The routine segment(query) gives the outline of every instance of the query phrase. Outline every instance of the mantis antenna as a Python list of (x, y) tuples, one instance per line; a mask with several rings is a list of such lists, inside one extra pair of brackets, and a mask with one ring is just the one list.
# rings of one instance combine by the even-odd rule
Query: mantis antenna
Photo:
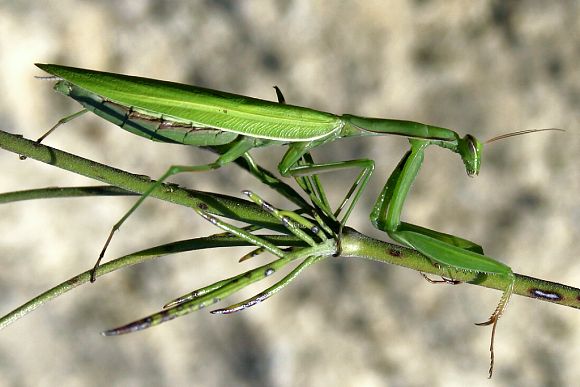
[(486, 141), (485, 140), (485, 144), (488, 144), (495, 141), (505, 139), (511, 137), (532, 133), (546, 131), (558, 131), (565, 132), (565, 130), (564, 129), (554, 128), (545, 128), (543, 129), (535, 129), (523, 130), (499, 135), (490, 139)]

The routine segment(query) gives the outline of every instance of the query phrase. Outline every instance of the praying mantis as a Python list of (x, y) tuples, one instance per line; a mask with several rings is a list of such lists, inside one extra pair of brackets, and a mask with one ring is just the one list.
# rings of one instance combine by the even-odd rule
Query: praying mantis
[[(360, 168), (360, 172), (336, 211), (332, 212), (320, 197), (311, 194), (314, 203), (329, 217), (337, 221), (340, 227), (337, 236), (340, 247), (340, 233), (365, 188), (374, 169), (374, 161), (369, 159), (345, 160), (327, 163), (313, 163), (309, 152), (320, 146), (343, 138), (390, 135), (405, 136), (410, 140), (411, 148), (403, 157), (387, 181), (377, 199), (370, 216), (372, 224), (396, 241), (419, 251), (437, 264), (485, 275), (496, 275), (509, 279), (509, 285), (505, 288), (496, 308), (488, 320), (476, 325), (492, 325), (490, 377), (493, 368), (494, 354), (493, 347), (497, 323), (508, 303), (514, 287), (515, 277), (510, 267), (484, 254), (481, 246), (462, 238), (401, 221), (401, 215), (406, 198), (423, 162), (425, 149), (433, 144), (459, 154), (468, 176), (477, 176), (481, 167), (483, 144), (472, 135), (461, 137), (453, 130), (410, 121), (363, 117), (349, 114), (337, 115), (303, 107), (286, 104), (277, 88), (279, 103), (192, 86), (157, 80), (50, 64), (36, 64), (51, 75), (48, 79), (56, 80), (55, 90), (77, 101), (83, 106), (83, 110), (62, 119), (41, 138), (39, 142), (58, 126), (90, 111), (130, 132), (152, 140), (207, 148), (224, 147), (219, 156), (213, 163), (195, 166), (175, 165), (170, 167), (136, 202), (112, 229), (95, 266), (96, 270), (114, 233), (151, 193), (170, 177), (179, 173), (208, 171), (219, 168), (242, 157), (250, 159), (249, 152), (255, 148), (276, 145), (288, 147), (277, 166), (281, 176), (295, 178), (351, 168)], [(539, 129), (512, 133), (494, 138), (488, 142), (515, 135), (550, 129)], [(350, 200), (341, 218), (337, 218)]]

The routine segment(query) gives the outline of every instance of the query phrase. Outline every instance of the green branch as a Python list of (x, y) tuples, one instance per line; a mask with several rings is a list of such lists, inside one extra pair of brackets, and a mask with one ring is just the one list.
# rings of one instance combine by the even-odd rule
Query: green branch
[[(151, 186), (152, 180), (141, 175), (133, 174), (53, 148), (35, 142), (0, 130), (0, 147), (16, 154), (32, 159), (94, 179), (130, 192), (142, 194)], [(206, 211), (213, 214), (279, 231), (285, 230), (274, 217), (260, 209), (260, 207), (248, 201), (219, 194), (185, 189), (171, 184), (165, 184), (151, 193), (152, 197), (192, 208), (196, 207), (203, 203), (207, 207)]]
[[(341, 242), (341, 257), (352, 258), (363, 258), (406, 267), (423, 273), (427, 273), (493, 289), (504, 290), (509, 284), (509, 279), (498, 275), (470, 272), (439, 265), (416, 251), (408, 248), (374, 239), (359, 233), (352, 229), (346, 229)], [(570, 307), (580, 309), (580, 289), (573, 287), (553, 282), (527, 276), (515, 273), (516, 278), (514, 294)]]
[[(104, 165), (30, 141), (21, 137), (0, 131), (0, 147), (15, 153), (71, 171), (109, 184), (114, 187), (79, 187), (64, 189), (22, 191), (0, 195), (0, 203), (44, 197), (59, 197), (84, 195), (125, 194), (129, 191), (139, 194), (144, 192), (152, 183), (149, 179)], [(442, 267), (414, 250), (374, 239), (361, 234), (354, 230), (345, 227), (341, 240), (341, 256), (347, 258), (359, 257), (402, 266), (418, 271), (490, 288), (502, 290), (506, 288), (508, 280), (499, 276), (463, 271), (447, 267)], [(151, 194), (156, 198), (197, 209), (203, 204), (204, 211), (269, 229), (289, 233), (270, 212), (250, 202), (224, 195), (189, 190), (170, 185), (166, 185)], [(121, 268), (143, 262), (162, 255), (203, 248), (225, 247), (229, 245), (248, 245), (238, 237), (220, 235), (173, 243), (149, 249), (111, 261), (101, 266), (97, 272), (99, 276)], [(515, 294), (576, 308), (580, 308), (580, 289), (552, 282), (516, 274)], [(0, 319), (0, 328), (12, 322), (46, 302), (89, 280), (88, 271), (66, 281), (32, 300)], [(277, 246), (304, 246), (303, 242), (294, 236), (262, 237)], [(241, 274), (236, 289), (246, 286), (245, 278)], [(290, 197), (296, 194), (288, 190)]]
[(5, 193), (0, 193), (0, 204), (21, 201), (38, 199), (61, 198), (95, 196), (121, 196), (136, 195), (138, 194), (113, 186), (79, 186), (77, 187), (51, 187), (36, 189), (17, 191)]
[[(221, 234), (217, 234), (212, 236), (185, 240), (161, 245), (129, 254), (102, 264), (96, 271), (96, 276), (99, 277), (120, 269), (155, 259), (166, 255), (211, 248), (243, 246), (249, 246), (249, 243), (237, 237)], [(30, 313), (42, 305), (70, 291), (79, 286), (90, 282), (92, 268), (91, 269), (72, 277), (35, 297), (0, 318), (0, 329), (1, 329)], [(271, 236), (261, 236), (266, 240), (279, 245), (290, 246), (304, 246), (303, 242), (294, 237), (279, 235), (273, 235)]]

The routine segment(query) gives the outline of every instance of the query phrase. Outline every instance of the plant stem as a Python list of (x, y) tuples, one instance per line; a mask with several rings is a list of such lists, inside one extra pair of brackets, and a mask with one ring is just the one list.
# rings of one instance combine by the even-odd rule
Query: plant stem
[[(423, 273), (427, 273), (493, 289), (504, 290), (509, 284), (509, 279), (498, 275), (490, 275), (460, 270), (445, 266), (441, 266), (414, 250), (371, 238), (349, 228), (345, 228), (341, 241), (341, 257), (350, 258), (363, 258), (397, 265), (413, 269)], [(516, 278), (514, 294), (520, 295), (574, 308), (580, 309), (580, 289), (557, 283), (515, 273)]]
[[(439, 265), (414, 250), (371, 238), (345, 227), (341, 240), (341, 256), (347, 258), (359, 257), (402, 266), (415, 270), (486, 287), (502, 290), (508, 286), (507, 279), (497, 276), (458, 270)], [(114, 187), (96, 187), (104, 192), (110, 190), (110, 194), (123, 194), (124, 190), (142, 194), (153, 183), (149, 179), (101, 164), (27, 140), (19, 136), (0, 131), (0, 148), (104, 182)], [(174, 203), (190, 207), (198, 206), (203, 203), (207, 212), (277, 231), (288, 232), (278, 220), (258, 206), (248, 201), (224, 195), (189, 190), (170, 185), (166, 185), (153, 192), (151, 196)], [(156, 247), (123, 257), (102, 265), (97, 273), (100, 275), (165, 254), (202, 248), (223, 247), (229, 244), (248, 244), (235, 238), (221, 236), (217, 239), (205, 238), (198, 238), (193, 245), (184, 241)], [(580, 308), (580, 289), (548, 281), (516, 274), (515, 294), (525, 296), (575, 308)], [(0, 329), (33, 310), (42, 304), (89, 280), (89, 270), (70, 279), (37, 297), (0, 319)], [(45, 188), (44, 192), (25, 191), (0, 195), (0, 202), (30, 199), (34, 197), (55, 197), (59, 195), (57, 190), (51, 192)], [(272, 239), (273, 243), (282, 246), (304, 244), (298, 238), (284, 235), (283, 239)], [(72, 196), (77, 188), (65, 189), (63, 196)], [(81, 189), (78, 195), (95, 194)]]
[[(132, 253), (105, 263), (98, 268), (96, 274), (99, 277), (117, 270), (155, 259), (165, 255), (209, 248), (224, 247), (245, 246), (249, 245), (249, 243), (237, 237), (221, 234), (217, 234), (212, 236), (185, 240), (162, 245)], [(33, 298), (0, 318), (0, 330), (19, 319), (46, 303), (58, 297), (83, 284), (89, 283), (92, 270), (87, 270), (57, 285)], [(304, 242), (292, 236), (288, 236), (274, 235), (270, 236), (264, 235), (263, 239), (267, 240), (273, 243), (289, 246), (305, 246)]]
[(114, 186), (79, 186), (77, 187), (51, 187), (36, 189), (18, 191), (5, 193), (0, 193), (0, 204), (28, 200), (54, 198), (83, 197), (88, 196), (123, 196), (138, 195), (134, 193)]
[[(11, 152), (67, 170), (135, 193), (142, 194), (152, 185), (152, 180), (141, 175), (132, 174), (125, 171), (114, 168), (53, 148), (35, 142), (0, 130), (0, 147)], [(285, 231), (284, 227), (274, 217), (260, 209), (260, 207), (248, 201), (220, 194), (184, 189), (172, 184), (164, 184), (162, 187), (152, 192), (150, 196), (163, 200), (193, 208), (203, 203), (207, 206), (206, 211), (213, 214), (258, 225), (272, 230)]]

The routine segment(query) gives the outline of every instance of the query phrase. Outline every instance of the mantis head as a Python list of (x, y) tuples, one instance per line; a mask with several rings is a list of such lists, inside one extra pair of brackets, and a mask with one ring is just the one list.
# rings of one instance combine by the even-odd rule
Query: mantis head
[(458, 145), (458, 152), (462, 159), (469, 177), (477, 176), (480, 170), (483, 144), (479, 141), (473, 136), (469, 134), (459, 140)]
[[(481, 165), (481, 161), (483, 144), (473, 136), (468, 134), (463, 138), (458, 140), (458, 151), (465, 165), (468, 176), (472, 177), (478, 175)], [(495, 141), (525, 134), (546, 131), (564, 131), (563, 129), (553, 128), (549, 128), (545, 129), (536, 129), (517, 131), (497, 136), (485, 142), (487, 144)]]

